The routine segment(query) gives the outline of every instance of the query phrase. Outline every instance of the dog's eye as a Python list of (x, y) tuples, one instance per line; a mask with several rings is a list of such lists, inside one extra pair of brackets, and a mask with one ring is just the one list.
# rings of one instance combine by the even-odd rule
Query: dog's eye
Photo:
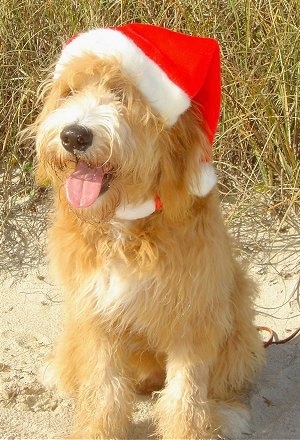
[(118, 101), (123, 102), (124, 100), (125, 95), (124, 90), (120, 89), (114, 89), (113, 92), (114, 95)]

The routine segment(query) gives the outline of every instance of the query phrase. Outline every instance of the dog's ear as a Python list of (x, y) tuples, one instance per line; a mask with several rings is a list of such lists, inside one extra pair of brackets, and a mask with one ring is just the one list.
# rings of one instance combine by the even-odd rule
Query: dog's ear
[(159, 194), (163, 206), (164, 214), (175, 221), (185, 218), (188, 214), (196, 197), (206, 197), (217, 183), (217, 177), (213, 166), (211, 162), (211, 147), (201, 123), (199, 120), (199, 114), (192, 109), (188, 110), (172, 128), (162, 133), (161, 146), (161, 163), (159, 187)]
[(49, 152), (47, 148), (40, 148), (41, 142), (47, 147), (46, 141), (43, 139), (40, 143), (42, 131), (41, 127), (46, 117), (52, 112), (59, 107), (62, 98), (66, 96), (70, 91), (68, 83), (65, 79), (54, 80), (53, 77), (49, 78), (39, 87), (38, 101), (41, 105), (41, 109), (34, 123), (28, 128), (31, 138), (35, 140), (35, 143), (37, 155), (34, 170), (35, 181), (38, 185), (47, 186), (52, 182), (53, 170), (49, 164)]
[(46, 161), (40, 159), (36, 161), (34, 169), (34, 173), (35, 183), (39, 186), (48, 186), (50, 183), (49, 177), (46, 166), (45, 165)]

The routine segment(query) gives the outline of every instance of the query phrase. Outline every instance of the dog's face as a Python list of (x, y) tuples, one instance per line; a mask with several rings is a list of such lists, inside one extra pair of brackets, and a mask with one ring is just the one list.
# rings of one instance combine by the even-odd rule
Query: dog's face
[(175, 211), (185, 209), (192, 202), (188, 187), (190, 179), (197, 169), (197, 161), (206, 155), (209, 147), (199, 128), (199, 122), (193, 111), (188, 111), (173, 128), (165, 128), (163, 118), (154, 112), (130, 79), (124, 74), (116, 60), (100, 60), (92, 55), (85, 55), (71, 61), (65, 68), (60, 77), (51, 83), (43, 109), (36, 123), (36, 146), (38, 155), (40, 172), (43, 176), (51, 179), (61, 202), (66, 202), (77, 215), (85, 219), (92, 217), (101, 220), (113, 217), (116, 208), (123, 201), (134, 204), (156, 195), (161, 197), (167, 213), (176, 216)]

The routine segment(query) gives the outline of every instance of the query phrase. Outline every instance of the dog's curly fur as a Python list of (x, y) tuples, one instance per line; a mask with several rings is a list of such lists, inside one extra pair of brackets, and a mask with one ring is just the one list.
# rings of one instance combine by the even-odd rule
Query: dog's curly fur
[[(234, 257), (220, 211), (217, 190), (202, 198), (189, 194), (189, 182), (198, 171), (198, 163), (208, 155), (210, 146), (202, 129), (198, 112), (192, 107), (182, 115), (172, 128), (166, 127), (163, 118), (154, 112), (114, 58), (101, 60), (89, 53), (69, 62), (59, 78), (45, 85), (45, 105), (32, 129), (35, 133), (38, 157), (38, 177), (50, 179), (54, 188), (55, 208), (49, 233), (49, 259), (56, 281), (62, 286), (65, 296), (65, 317), (64, 332), (51, 358), (48, 379), (75, 397), (76, 412), (73, 438), (124, 438), (129, 435), (129, 424), (135, 393), (159, 390), (154, 412), (158, 435), (168, 439), (211, 438), (221, 432), (225, 435), (239, 437), (247, 428), (248, 412), (239, 401), (239, 395), (263, 362), (263, 347), (253, 323), (252, 300), (257, 288)], [(59, 136), (64, 124), (78, 122), (93, 129), (94, 139), (92, 146), (79, 156), (90, 165), (106, 165), (114, 175), (109, 188), (90, 208), (75, 209), (68, 204), (65, 193), (65, 179), (73, 172), (78, 158), (63, 149)], [(117, 206), (124, 200), (133, 204), (159, 194), (164, 209), (140, 220), (128, 221), (115, 219), (114, 214)]]

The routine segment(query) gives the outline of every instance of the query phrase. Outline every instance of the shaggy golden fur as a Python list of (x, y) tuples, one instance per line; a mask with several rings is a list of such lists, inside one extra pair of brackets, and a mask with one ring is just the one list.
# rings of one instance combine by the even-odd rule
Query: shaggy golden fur
[[(194, 197), (188, 190), (190, 180), (198, 171), (198, 160), (205, 160), (210, 149), (195, 109), (189, 109), (172, 128), (166, 128), (163, 119), (153, 111), (128, 77), (123, 73), (116, 59), (102, 61), (91, 54), (70, 62), (59, 78), (45, 86), (45, 104), (33, 128), (36, 135), (39, 179), (50, 179), (54, 189), (55, 208), (49, 233), (49, 259), (55, 279), (62, 286), (65, 296), (65, 316), (64, 331), (51, 357), (46, 379), (74, 396), (76, 410), (73, 438), (125, 438), (130, 435), (130, 418), (136, 392), (159, 391), (153, 415), (158, 435), (166, 439), (182, 439), (211, 438), (220, 434), (237, 437), (247, 429), (248, 411), (239, 401), (239, 394), (252, 379), (263, 360), (263, 347), (253, 323), (252, 299), (256, 292), (256, 287), (233, 256), (231, 243), (223, 222), (216, 188), (205, 198)], [(94, 143), (79, 158), (90, 164), (107, 166), (114, 173), (109, 189), (90, 208), (74, 209), (67, 203), (65, 192), (65, 180), (74, 170), (77, 158), (62, 148), (59, 134), (74, 109), (81, 114), (76, 120), (88, 118), (94, 133)], [(119, 220), (114, 217), (116, 207), (123, 201), (136, 203), (159, 194), (164, 209), (143, 219), (131, 221)]]

